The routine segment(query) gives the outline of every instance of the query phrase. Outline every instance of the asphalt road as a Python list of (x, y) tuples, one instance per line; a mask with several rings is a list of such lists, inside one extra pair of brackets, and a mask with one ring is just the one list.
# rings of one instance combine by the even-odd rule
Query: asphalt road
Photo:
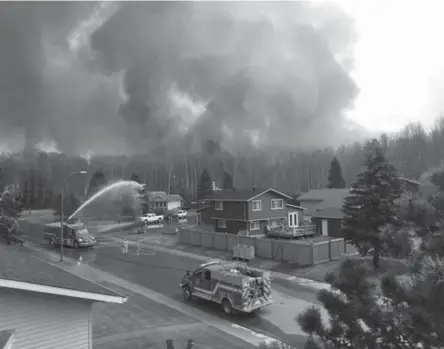
[[(150, 250), (148, 246), (142, 244), (140, 254), (136, 255), (136, 246), (131, 247), (127, 256), (121, 254), (120, 246), (110, 237), (108, 242), (102, 238), (100, 245), (93, 249), (86, 249), (74, 250), (65, 248), (65, 255), (78, 260), (82, 256), (82, 262), (162, 294), (176, 301), (183, 302), (182, 293), (178, 285), (186, 270), (193, 270), (203, 262), (187, 257), (179, 256), (173, 253)], [(305, 287), (278, 280), (273, 280), (274, 304), (262, 310), (256, 314), (239, 314), (228, 319), (233, 323), (293, 345), (300, 349), (305, 341), (305, 336), (296, 323), (295, 318), (299, 313), (313, 304), (317, 304), (316, 293), (312, 290)], [(218, 317), (227, 318), (218, 304), (198, 300), (193, 302), (193, 306), (202, 309)]]
[[(81, 256), (82, 262), (147, 288), (171, 298), (172, 300), (182, 302), (183, 300), (181, 291), (178, 285), (186, 270), (192, 270), (199, 266), (202, 262), (193, 258), (180, 256), (172, 252), (162, 252), (151, 250), (148, 245), (141, 244), (142, 249), (140, 255), (136, 255), (136, 246), (130, 247), (130, 252), (128, 256), (121, 255), (120, 246), (112, 236), (105, 234), (97, 237), (100, 244), (93, 249), (82, 249), (76, 250), (64, 248), (65, 256), (78, 260)], [(235, 324), (286, 342), (293, 345), (300, 349), (305, 341), (305, 335), (300, 329), (295, 320), (296, 316), (308, 307), (318, 303), (316, 299), (316, 292), (303, 286), (279, 280), (272, 280), (274, 304), (262, 310), (256, 314), (240, 314), (230, 318), (231, 322)], [(202, 301), (197, 301), (192, 304), (217, 317), (226, 318), (219, 305)], [(33, 236), (28, 235), (27, 240), (47, 248), (55, 248), (45, 245), (41, 236)], [(138, 235), (132, 236), (138, 240)]]

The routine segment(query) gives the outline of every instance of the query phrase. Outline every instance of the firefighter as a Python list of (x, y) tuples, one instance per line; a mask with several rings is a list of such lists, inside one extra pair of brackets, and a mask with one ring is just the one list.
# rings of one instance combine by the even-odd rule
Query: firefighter
[(128, 253), (128, 241), (126, 237), (123, 243), (122, 249), (122, 253), (125, 255), (129, 254)]
[(143, 234), (144, 232), (145, 226), (145, 222), (140, 222), (139, 226), (138, 227), (138, 234)]

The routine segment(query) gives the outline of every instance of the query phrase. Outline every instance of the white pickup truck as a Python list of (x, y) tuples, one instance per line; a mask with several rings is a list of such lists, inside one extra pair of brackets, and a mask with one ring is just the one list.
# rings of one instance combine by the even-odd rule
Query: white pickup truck
[(157, 215), (153, 213), (148, 213), (139, 218), (139, 222), (140, 221), (144, 223), (157, 223), (159, 224), (163, 222), (164, 218), (162, 215)]
[(186, 219), (187, 217), (187, 211), (183, 210), (179, 210), (173, 214), (173, 217), (177, 219)]

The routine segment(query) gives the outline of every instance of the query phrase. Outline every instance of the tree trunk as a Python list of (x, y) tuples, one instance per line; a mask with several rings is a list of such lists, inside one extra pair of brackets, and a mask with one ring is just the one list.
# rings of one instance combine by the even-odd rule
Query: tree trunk
[(380, 267), (380, 248), (379, 244), (374, 244), (373, 259), (373, 265), (375, 269), (379, 269)]

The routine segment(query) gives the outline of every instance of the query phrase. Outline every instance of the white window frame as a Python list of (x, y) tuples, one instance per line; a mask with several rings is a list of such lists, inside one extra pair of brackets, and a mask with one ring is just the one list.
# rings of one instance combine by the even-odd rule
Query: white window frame
[(224, 219), (218, 219), (217, 224), (218, 228), (225, 228), (227, 227), (226, 222), (226, 220)]
[[(255, 212), (262, 211), (262, 200), (253, 200), (252, 203), (252, 211)], [(259, 208), (257, 209), (254, 208), (255, 202), (256, 204), (259, 203)]]
[[(283, 199), (271, 199), (271, 210), (279, 210), (284, 208), (284, 204)], [(276, 202), (280, 202), (281, 204), (281, 206), (279, 207), (273, 207), (273, 203)]]
[(218, 211), (223, 211), (223, 201), (215, 201), (215, 210)]
[[(260, 225), (259, 221), (253, 221), (251, 222), (250, 223), (250, 231), (253, 231), (260, 230)], [(256, 224), (257, 222), (257, 227), (253, 227), (253, 224)]]

